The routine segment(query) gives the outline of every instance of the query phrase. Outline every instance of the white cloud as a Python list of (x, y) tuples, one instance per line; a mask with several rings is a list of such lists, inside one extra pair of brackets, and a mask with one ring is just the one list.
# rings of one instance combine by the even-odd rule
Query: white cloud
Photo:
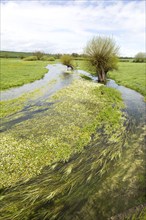
[(107, 1), (86, 1), (82, 0), (70, 1), (58, 1), (58, 4), (54, 4), (53, 2), (57, 3), (57, 0), (55, 1), (6, 1), (1, 3), (1, 50), (29, 51), (42, 50), (45, 52), (54, 53), (70, 53), (75, 52), (82, 53), (83, 49), (87, 42), (92, 36), (99, 35), (104, 35), (113, 36), (116, 40), (121, 49), (121, 55), (125, 55), (130, 56), (135, 54), (140, 51), (144, 51), (145, 22), (145, 12), (144, 1), (113, 1), (110, 3), (106, 4)]

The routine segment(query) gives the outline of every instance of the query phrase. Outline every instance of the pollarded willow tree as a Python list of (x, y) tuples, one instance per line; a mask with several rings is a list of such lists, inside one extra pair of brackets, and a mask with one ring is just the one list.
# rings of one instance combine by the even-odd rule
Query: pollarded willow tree
[(95, 69), (96, 73), (98, 77), (98, 81), (101, 82), (105, 83), (106, 81), (108, 71), (113, 71), (111, 70), (117, 69), (118, 57), (119, 47), (118, 47), (113, 39), (114, 38), (97, 36), (98, 37), (93, 37), (87, 44), (86, 48), (85, 49), (85, 53), (89, 58), (90, 63)]
[(135, 58), (133, 62), (146, 62), (146, 53), (144, 52), (140, 52), (136, 54), (135, 57)]
[(67, 55), (62, 55), (60, 61), (61, 59), (61, 63), (67, 66), (68, 67), (69, 67), (73, 70), (74, 69), (72, 61), (73, 61), (73, 60), (72, 56), (65, 54)]

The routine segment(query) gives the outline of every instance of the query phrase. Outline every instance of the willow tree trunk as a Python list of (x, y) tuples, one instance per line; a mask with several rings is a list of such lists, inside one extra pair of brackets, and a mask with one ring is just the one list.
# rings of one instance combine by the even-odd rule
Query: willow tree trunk
[(68, 63), (67, 68), (71, 68), (71, 70), (74, 70), (74, 68), (70, 63), (69, 65)]
[(101, 65), (100, 71), (98, 73), (98, 82), (105, 83), (106, 83), (106, 74), (103, 67)]

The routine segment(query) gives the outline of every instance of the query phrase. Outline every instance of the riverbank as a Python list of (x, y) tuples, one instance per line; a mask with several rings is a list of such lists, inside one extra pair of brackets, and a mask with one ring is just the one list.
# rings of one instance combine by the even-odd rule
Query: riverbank
[(24, 84), (29, 83), (42, 78), (48, 71), (48, 69), (46, 69), (46, 67), (49, 63), (53, 64), (55, 62), (53, 61), (24, 61), (20, 59), (14, 59), (10, 58), (8, 59), (2, 58), (0, 59), (1, 71), (1, 77), (0, 90), (5, 90), (14, 87), (21, 86)]
[[(146, 79), (145, 75), (146, 71), (146, 65), (145, 63), (141, 63), (123, 62), (119, 62), (118, 67), (120, 69), (108, 73), (108, 77), (115, 80), (116, 82), (117, 83), (131, 89), (135, 90), (143, 95), (145, 98), (146, 100), (146, 92), (145, 88), (146, 84), (145, 85)], [(96, 75), (94, 70), (90, 68), (90, 67), (86, 61), (77, 60), (79, 61), (74, 61), (78, 67), (78, 69), (81, 69), (86, 71), (94, 75)]]
[(113, 79), (119, 84), (132, 89), (142, 94), (145, 98), (146, 101), (146, 88), (145, 90), (146, 82), (146, 63), (140, 63), (124, 62), (120, 62), (119, 64), (119, 68), (117, 71), (113, 71), (108, 74), (109, 78)]
[[(3, 90), (8, 89), (14, 87), (20, 86), (24, 84), (29, 83), (42, 78), (48, 70), (47, 71), (46, 67), (48, 64), (52, 64), (57, 62), (60, 60), (52, 61), (25, 61), (18, 59), (6, 59), (2, 58), (0, 59), (1, 65), (1, 85), (0, 89)], [(146, 80), (145, 75), (146, 71), (146, 67), (145, 63), (120, 62), (119, 63), (119, 68), (117, 71), (113, 71), (108, 74), (109, 78), (113, 79), (119, 84), (135, 90), (140, 93), (146, 98), (145, 82)], [(81, 69), (93, 74), (95, 74), (94, 70), (89, 67), (88, 63), (84, 60), (74, 60), (74, 65), (79, 69)]]

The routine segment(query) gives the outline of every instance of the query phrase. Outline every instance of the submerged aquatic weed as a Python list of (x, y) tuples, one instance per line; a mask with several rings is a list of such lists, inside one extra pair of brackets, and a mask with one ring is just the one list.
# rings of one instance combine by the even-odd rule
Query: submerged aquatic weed
[[(116, 140), (119, 130), (123, 129), (123, 117), (120, 110), (123, 106), (123, 104), (119, 93), (113, 89), (110, 89), (100, 85), (80, 79), (75, 81), (72, 85), (56, 93), (49, 101), (53, 102), (56, 100), (60, 100), (54, 104), (52, 109), (48, 109), (44, 114), (38, 112), (37, 116), (28, 120), (15, 125), (12, 129), (6, 131), (1, 134), (2, 146), (2, 158), (1, 163), (2, 167), (1, 176), (1, 186), (7, 186), (13, 184), (18, 181), (27, 179), (40, 173), (42, 168), (54, 162), (62, 160), (63, 161), (68, 161), (71, 156), (77, 152), (81, 152), (91, 139), (91, 135), (96, 132), (96, 130), (104, 126), (105, 132), (111, 135), (111, 139)], [(113, 94), (113, 98), (112, 100), (111, 94)], [(112, 107), (114, 103), (116, 107)], [(10, 159), (11, 163), (7, 163)], [(70, 173), (68, 169), (67, 173)]]
[[(144, 141), (142, 140), (136, 144), (137, 137), (134, 134), (125, 139), (125, 144), (122, 143), (124, 132), (121, 136), (121, 142), (104, 145), (105, 137), (101, 131), (97, 135), (101, 137), (97, 141), (96, 136), (86, 149), (79, 154), (77, 154), (66, 163), (59, 162), (43, 169), (40, 175), (24, 183), (17, 184), (16, 186), (2, 191), (1, 210), (2, 220), (12, 218), (16, 220), (23, 219), (62, 219), (66, 220), (75, 218), (82, 219), (100, 219), (104, 220), (109, 219), (114, 219), (113, 216), (126, 211), (132, 207), (136, 207), (142, 202), (141, 200), (143, 196), (142, 189), (143, 189), (139, 180), (139, 175), (143, 175), (144, 171), (144, 163), (143, 159)], [(119, 150), (121, 151), (121, 157), (111, 161), (112, 154)], [(132, 148), (130, 142), (132, 141)], [(144, 220), (142, 217), (140, 220)], [(133, 212), (134, 215), (135, 208)]]
[[(2, 186), (12, 186), (7, 188), (1, 189), (1, 201), (0, 214), (2, 220), (11, 219), (19, 220), (22, 219), (55, 219), (59, 220), (80, 219), (100, 219), (104, 220), (111, 219), (118, 214), (137, 206), (145, 202), (144, 194), (145, 184), (145, 154), (144, 127), (131, 126), (125, 121), (124, 114), (120, 111), (123, 106), (120, 94), (114, 90), (89, 82), (82, 80), (78, 80), (71, 86), (58, 92), (51, 100), (45, 102), (56, 101), (52, 108), (47, 110), (44, 114), (39, 114), (35, 117), (19, 124), (1, 135), (2, 139), (2, 172), (3, 178), (1, 182)], [(144, 220), (144, 215), (133, 213), (133, 218), (142, 217), (138, 220)], [(15, 183), (20, 180), (23, 182)]]

